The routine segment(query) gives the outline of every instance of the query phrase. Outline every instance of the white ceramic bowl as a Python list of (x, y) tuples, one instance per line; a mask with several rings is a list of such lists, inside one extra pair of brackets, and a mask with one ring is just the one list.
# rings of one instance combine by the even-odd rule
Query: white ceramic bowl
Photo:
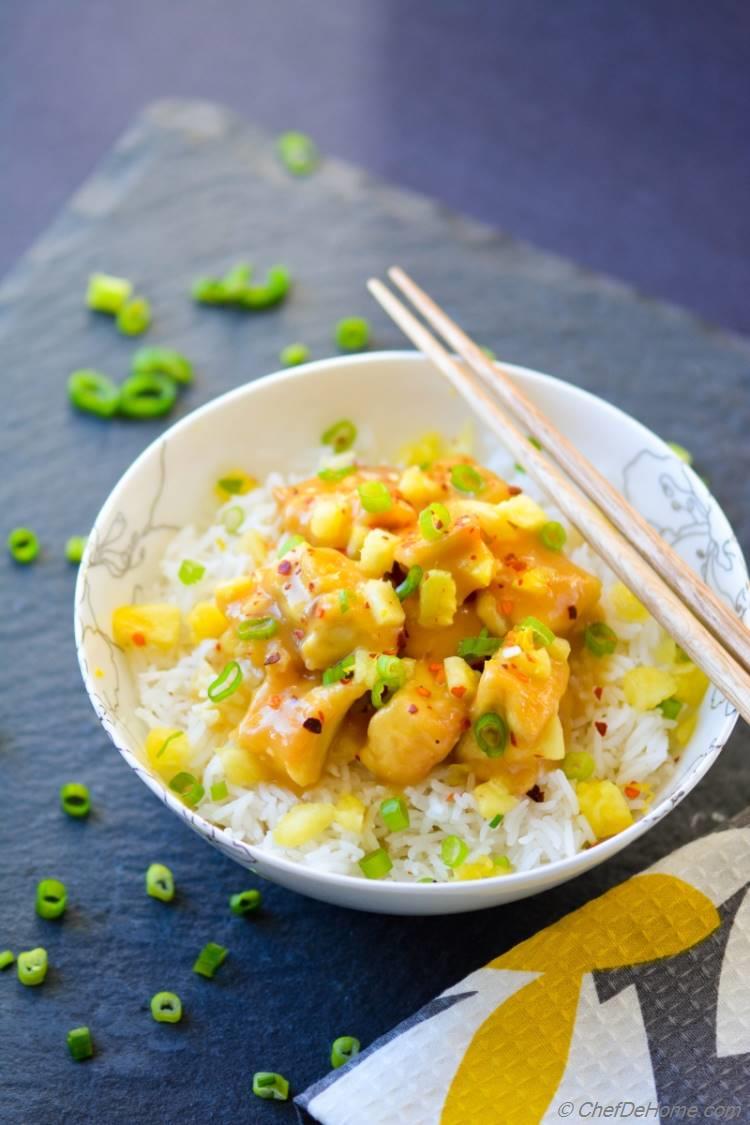
[[(383, 459), (428, 428), (454, 435), (468, 416), (467, 408), (445, 381), (423, 358), (413, 353), (392, 352), (326, 360), (272, 375), (226, 394), (183, 419), (146, 449), (116, 485), (96, 520), (79, 573), (74, 611), (77, 651), (86, 689), (106, 731), (129, 765), (160, 800), (209, 843), (262, 876), (310, 896), (354, 908), (386, 913), (435, 914), (468, 911), (520, 899), (558, 884), (598, 864), (650, 829), (695, 786), (716, 758), (735, 724), (737, 714), (714, 689), (703, 701), (696, 731), (670, 782), (645, 817), (620, 834), (575, 857), (533, 870), (479, 881), (450, 884), (414, 884), (383, 882), (318, 872), (237, 841), (181, 803), (145, 765), (140, 750), (146, 730), (135, 716), (135, 693), (126, 659), (110, 638), (111, 613), (116, 606), (138, 600), (138, 592), (150, 585), (169, 537), (180, 526), (210, 518), (212, 482), (229, 466), (242, 465), (259, 478), (273, 470), (289, 471), (334, 417), (350, 417), (371, 434)], [(649, 430), (602, 400), (548, 376), (517, 367), (508, 368), (525, 390), (729, 603), (744, 615), (747, 599), (747, 568), (728, 521), (701, 481)], [(480, 458), (495, 439), (480, 430), (477, 443)], [(152, 804), (144, 801), (143, 817), (160, 815)]]

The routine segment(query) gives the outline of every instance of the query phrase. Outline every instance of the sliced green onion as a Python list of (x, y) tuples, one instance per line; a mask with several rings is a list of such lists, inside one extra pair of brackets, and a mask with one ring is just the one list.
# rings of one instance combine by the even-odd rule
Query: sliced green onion
[(327, 483), (336, 483), (342, 480), (349, 475), (356, 471), (356, 466), (352, 464), (333, 468), (325, 468), (319, 471), (317, 475), (322, 480)]
[(400, 601), (403, 601), (418, 591), (423, 577), (423, 569), (418, 564), (410, 567), (404, 580), (394, 589)]
[(281, 1074), (269, 1072), (256, 1072), (253, 1076), (252, 1091), (257, 1097), (267, 1100), (275, 1100), (284, 1101), (288, 1100), (289, 1088), (289, 1082)]
[(40, 946), (32, 950), (19, 953), (17, 961), (17, 973), (19, 981), (26, 986), (36, 986), (42, 984), (46, 976), (48, 965), (48, 956), (46, 950)]
[(223, 964), (228, 954), (228, 949), (216, 943), (210, 942), (203, 947), (193, 967), (193, 971), (197, 974), (209, 979), (213, 978), (218, 968)]
[(449, 835), (442, 841), (441, 848), (441, 858), (444, 864), (450, 868), (455, 868), (461, 865), (469, 854), (469, 849), (466, 843), (459, 837), (455, 835)]
[(530, 435), (528, 438), (528, 442), (539, 451), (542, 451), (543, 449), (542, 443), (535, 437)]
[(381, 709), (386, 703), (390, 694), (388, 686), (383, 679), (377, 678), (373, 684), (370, 694), (372, 706), (377, 710)]
[(349, 1062), (354, 1057), (359, 1054), (361, 1047), (360, 1041), (357, 1038), (349, 1036), (343, 1036), (336, 1039), (333, 1043), (331, 1049), (330, 1060), (332, 1068), (337, 1069)]
[(241, 507), (237, 505), (232, 505), (224, 511), (221, 517), (221, 521), (226, 531), (230, 534), (237, 534), (241, 528), (245, 518), (245, 513)]
[(44, 879), (37, 884), (36, 893), (36, 912), (41, 918), (52, 919), (60, 917), (64, 913), (67, 902), (67, 891), (64, 883), (55, 879)]
[(246, 619), (239, 623), (236, 630), (237, 636), (242, 640), (263, 640), (271, 638), (278, 632), (279, 624), (275, 618), (270, 616)]
[(595, 766), (595, 762), (593, 757), (590, 753), (583, 751), (569, 751), (565, 756), (561, 764), (562, 771), (568, 779), (574, 781), (584, 781), (591, 777), (594, 772)]
[(393, 498), (391, 492), (382, 481), (366, 481), (358, 486), (358, 493), (363, 509), (367, 512), (373, 514), (383, 513), (389, 510), (393, 504)]
[(81, 562), (87, 541), (87, 536), (72, 536), (66, 541), (65, 550), (66, 559), (71, 563), (77, 565)]
[(561, 551), (567, 540), (567, 534), (564, 527), (557, 521), (549, 521), (540, 529), (539, 534), (540, 539), (544, 546), (553, 551)]
[(291, 367), (303, 364), (309, 359), (310, 351), (308, 347), (301, 343), (295, 343), (286, 346), (281, 352), (279, 357), (282, 367)]
[(547, 647), (552, 644), (555, 639), (554, 633), (536, 617), (529, 616), (520, 621), (520, 627), (532, 630), (534, 634), (535, 643), (539, 647)]
[(462, 492), (469, 493), (478, 493), (484, 486), (484, 482), (482, 477), (471, 465), (461, 463), (453, 466), (451, 470), (451, 482), (456, 489)]
[(377, 657), (376, 668), (376, 679), (371, 691), (371, 700), (374, 707), (379, 710), (385, 704), (388, 696), (403, 687), (406, 680), (406, 671), (402, 660), (395, 656), (383, 654)]
[(131, 361), (131, 373), (137, 375), (165, 374), (181, 385), (186, 385), (193, 382), (194, 375), (192, 365), (188, 359), (181, 353), (173, 349), (155, 346), (139, 348), (134, 354)]
[(584, 634), (585, 647), (596, 656), (600, 657), (614, 653), (617, 643), (617, 635), (605, 622), (595, 622), (586, 627)]
[(677, 718), (681, 710), (683, 705), (679, 700), (674, 697), (670, 697), (658, 704), (658, 708), (667, 720), (672, 720)]
[(34, 532), (27, 528), (15, 528), (9, 534), (6, 541), (9, 552), (14, 561), (22, 565), (27, 565), (33, 562), (39, 555), (40, 545), (38, 538)]
[(392, 868), (393, 864), (388, 854), (385, 849), (381, 847), (367, 854), (360, 860), (358, 865), (365, 876), (369, 879), (378, 879), (382, 878), (389, 873)]
[(276, 144), (279, 157), (288, 171), (295, 176), (307, 176), (316, 168), (319, 158), (315, 143), (308, 135), (298, 131), (286, 131), (278, 137)]
[(69, 1030), (66, 1036), (66, 1042), (72, 1058), (76, 1061), (82, 1061), (93, 1056), (93, 1045), (91, 1033), (88, 1027), (83, 1026)]
[(204, 565), (189, 559), (184, 559), (181, 564), (178, 571), (178, 577), (182, 584), (187, 585), (192, 585), (198, 582), (205, 574), (206, 569)]
[(172, 732), (163, 742), (155, 756), (156, 758), (160, 758), (164, 753), (170, 744), (177, 739), (183, 736), (183, 732), (178, 730)]
[(61, 807), (66, 814), (74, 818), (84, 818), (88, 816), (91, 808), (90, 793), (87, 787), (81, 783), (70, 782), (63, 785), (60, 790)]
[(241, 307), (255, 310), (268, 308), (281, 302), (288, 293), (291, 283), (291, 278), (286, 268), (280, 265), (275, 265), (270, 268), (263, 283), (256, 285), (247, 285), (238, 291), (233, 301)]
[(420, 512), (418, 519), (419, 526), (422, 536), (429, 541), (436, 541), (447, 533), (451, 524), (451, 518), (448, 509), (441, 502), (433, 502)]
[(145, 878), (147, 895), (164, 902), (170, 902), (174, 899), (175, 891), (174, 877), (170, 868), (160, 863), (151, 863), (147, 869)]
[(240, 686), (243, 680), (242, 669), (237, 661), (229, 661), (217, 678), (208, 686), (207, 695), (212, 702), (221, 702), (231, 696)]
[(380, 807), (380, 813), (384, 823), (390, 832), (398, 832), (407, 829), (410, 825), (410, 818), (407, 804), (402, 797), (388, 798), (381, 802)]
[(68, 380), (68, 394), (70, 402), (76, 409), (102, 417), (112, 417), (117, 411), (120, 404), (120, 391), (111, 379), (102, 373), (91, 369), (81, 369), (72, 373)]
[(219, 479), (216, 483), (218, 488), (229, 495), (237, 495), (242, 493), (246, 485), (246, 480), (240, 477), (227, 477)]
[(325, 445), (329, 445), (338, 453), (344, 452), (352, 448), (357, 436), (357, 429), (353, 422), (347, 419), (343, 419), (334, 423), (323, 432), (320, 442)]
[(236, 302), (249, 284), (252, 273), (252, 266), (246, 262), (240, 262), (228, 270), (221, 280), (225, 302), (230, 303)]
[(282, 541), (278, 551), (277, 557), (281, 558), (298, 546), (305, 543), (305, 539), (301, 535), (295, 534), (288, 537)]
[(261, 904), (262, 899), (261, 892), (256, 889), (251, 889), (232, 895), (229, 900), (230, 911), (237, 916), (243, 916), (254, 912), (258, 910)]
[(151, 322), (151, 305), (144, 297), (136, 297), (127, 301), (117, 313), (116, 320), (117, 327), (120, 332), (128, 336), (140, 335), (147, 330)]
[(473, 730), (476, 741), (481, 751), (488, 757), (493, 758), (501, 756), (505, 750), (508, 738), (508, 728), (504, 719), (495, 712), (486, 712), (473, 724)]
[(171, 992), (163, 991), (154, 995), (150, 1002), (150, 1008), (153, 1019), (157, 1022), (178, 1023), (182, 1017), (182, 1003), (178, 995)]
[(228, 795), (228, 788), (226, 780), (221, 780), (211, 785), (210, 790), (210, 797), (212, 801), (219, 801), (225, 799)]
[(693, 464), (693, 454), (683, 446), (678, 443), (670, 441), (666, 443), (672, 451), (680, 460), (689, 465)]
[(120, 392), (119, 412), (127, 417), (140, 419), (159, 417), (164, 415), (172, 409), (177, 397), (177, 389), (173, 380), (167, 376), (159, 374), (144, 375), (131, 375), (123, 383)]
[(131, 297), (133, 290), (133, 284), (127, 279), (95, 272), (89, 278), (86, 300), (87, 306), (95, 311), (116, 315)]
[(487, 629), (483, 627), (479, 636), (463, 638), (459, 643), (456, 654), (469, 662), (476, 659), (484, 659), (492, 656), (501, 646), (503, 641), (499, 638), (491, 637)]
[(181, 771), (173, 777), (169, 783), (169, 787), (180, 796), (184, 803), (190, 807), (194, 807), (201, 801), (205, 794), (204, 788), (196, 778), (190, 773), (185, 771)]
[(503, 814), (496, 814), (489, 822), (489, 827), (494, 829), (500, 826), (504, 819)]
[(350, 352), (362, 351), (367, 347), (370, 335), (370, 325), (364, 318), (352, 317), (340, 320), (337, 324), (335, 330), (335, 341), (340, 350)]
[(15, 962), (15, 957), (12, 951), (8, 950), (0, 951), (0, 972), (10, 967)]
[(499, 855), (492, 857), (493, 864), (501, 870), (507, 872), (512, 872), (513, 868), (512, 864), (507, 856), (503, 855)]
[(195, 302), (210, 305), (224, 305), (230, 303), (230, 295), (227, 291), (223, 280), (215, 277), (205, 277), (195, 280), (191, 287), (191, 294)]
[(338, 592), (339, 607), (342, 614), (344, 614), (348, 612), (350, 608), (350, 591), (343, 589)]
[(354, 666), (355, 662), (355, 658), (354, 654), (349, 654), (323, 672), (322, 683), (325, 685), (341, 682), (350, 675), (351, 670)]

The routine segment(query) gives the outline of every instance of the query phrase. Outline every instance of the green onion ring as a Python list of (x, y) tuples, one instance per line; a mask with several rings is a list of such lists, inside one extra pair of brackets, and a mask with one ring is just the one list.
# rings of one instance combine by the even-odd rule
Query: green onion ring
[(245, 518), (245, 514), (242, 508), (238, 505), (234, 505), (225, 510), (221, 517), (221, 521), (226, 531), (230, 534), (237, 534), (241, 528)]
[(567, 540), (567, 534), (563, 526), (557, 521), (549, 521), (540, 529), (539, 534), (540, 539), (544, 546), (553, 551), (561, 551)]
[(87, 787), (81, 783), (71, 782), (63, 785), (60, 790), (61, 807), (66, 814), (78, 820), (88, 816), (91, 808), (90, 793)]
[(191, 807), (195, 807), (203, 797), (205, 793), (204, 787), (198, 781), (191, 773), (185, 771), (181, 771), (173, 777), (169, 783), (169, 787), (181, 797), (184, 803)]
[(355, 658), (354, 654), (349, 654), (323, 672), (322, 683), (328, 685), (340, 682), (347, 678), (350, 674), (350, 670), (354, 667), (355, 662)]
[(117, 411), (120, 404), (121, 392), (110, 378), (102, 373), (91, 369), (82, 369), (71, 373), (68, 382), (68, 394), (71, 404), (80, 411), (102, 417), (112, 417)]
[(217, 678), (208, 686), (207, 693), (209, 699), (213, 702), (221, 702), (233, 694), (240, 686), (243, 680), (242, 669), (237, 661), (229, 661)]
[(617, 635), (605, 622), (595, 622), (586, 627), (584, 634), (584, 642), (586, 647), (593, 655), (600, 657), (614, 653), (617, 643)]
[(554, 633), (536, 617), (529, 616), (520, 621), (520, 628), (529, 629), (534, 633), (535, 641), (539, 647), (547, 647), (552, 644), (555, 639)]
[(377, 514), (387, 512), (393, 505), (393, 498), (391, 492), (382, 481), (373, 480), (364, 482), (358, 486), (358, 493), (363, 509), (370, 514)]
[(508, 738), (508, 728), (504, 719), (495, 712), (486, 712), (474, 723), (473, 730), (477, 744), (482, 752), (489, 758), (499, 757), (504, 753)]
[(126, 379), (121, 388), (120, 397), (120, 413), (129, 418), (153, 418), (162, 416), (171, 410), (177, 397), (177, 389), (173, 380), (166, 375), (156, 374), (147, 375), (132, 375)]
[(332, 1045), (330, 1059), (332, 1068), (337, 1069), (344, 1065), (354, 1057), (359, 1054), (361, 1047), (360, 1041), (357, 1038), (349, 1036), (343, 1036), (336, 1039)]
[(478, 493), (484, 486), (484, 482), (480, 474), (471, 465), (461, 463), (453, 466), (451, 470), (451, 483), (457, 490), (467, 493)]
[(324, 468), (318, 472), (318, 478), (327, 483), (335, 483), (341, 481), (347, 476), (356, 471), (356, 465), (348, 465), (335, 468)]
[(404, 580), (394, 589), (400, 601), (404, 601), (418, 590), (423, 576), (423, 569), (418, 564), (410, 567)]
[(194, 376), (192, 365), (184, 355), (173, 349), (154, 346), (140, 348), (134, 354), (131, 361), (131, 373), (135, 375), (165, 374), (179, 384), (184, 385), (192, 383)]
[(34, 532), (27, 528), (15, 528), (10, 532), (6, 541), (9, 552), (14, 561), (22, 565), (27, 565), (31, 563), (38, 557), (40, 550), (40, 544), (38, 538)]
[(446, 534), (451, 524), (451, 518), (448, 509), (441, 502), (433, 502), (420, 512), (418, 519), (419, 527), (423, 537), (429, 541), (436, 541)]
[(67, 891), (64, 883), (56, 879), (44, 879), (37, 884), (36, 893), (36, 912), (41, 918), (52, 919), (60, 917), (64, 913), (67, 902)]
[(279, 624), (277, 620), (269, 615), (265, 617), (251, 618), (240, 622), (235, 632), (240, 640), (263, 640), (271, 638), (278, 632)]
[(150, 1008), (153, 1019), (157, 1022), (178, 1023), (182, 1018), (182, 1004), (180, 998), (174, 993), (165, 991), (155, 994), (150, 1001)]
[(338, 453), (344, 452), (352, 448), (357, 436), (357, 429), (353, 422), (347, 419), (343, 419), (334, 423), (323, 432), (320, 442), (325, 445), (329, 445)]

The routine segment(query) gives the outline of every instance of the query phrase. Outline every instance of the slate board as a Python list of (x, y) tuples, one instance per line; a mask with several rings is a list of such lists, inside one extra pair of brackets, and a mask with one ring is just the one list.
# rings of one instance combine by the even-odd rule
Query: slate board
[[(252, 922), (231, 917), (226, 897), (255, 880), (178, 824), (129, 771), (103, 735), (81, 687), (72, 640), (73, 570), (62, 556), (66, 536), (86, 531), (113, 483), (163, 424), (106, 423), (74, 415), (66, 403), (65, 378), (74, 367), (93, 366), (123, 376), (133, 344), (82, 306), (87, 275), (96, 268), (132, 277), (153, 302), (155, 320), (147, 342), (170, 344), (193, 358), (199, 377), (180, 402), (179, 414), (240, 383), (275, 369), (282, 345), (303, 339), (317, 358), (332, 352), (331, 326), (342, 315), (366, 315), (374, 325), (373, 348), (401, 348), (404, 341), (367, 298), (364, 281), (396, 260), (414, 273), (476, 337), (506, 359), (549, 371), (600, 394), (692, 449), (747, 548), (750, 538), (750, 508), (745, 501), (750, 425), (750, 346), (683, 313), (458, 217), (428, 200), (385, 186), (351, 167), (327, 160), (310, 180), (294, 181), (278, 166), (270, 139), (218, 106), (170, 100), (148, 108), (0, 289), (0, 354), (2, 385), (0, 503), (4, 527), (31, 525), (45, 546), (38, 565), (25, 569), (0, 561), (0, 628), (4, 679), (0, 700), (0, 948), (47, 947), (52, 968), (42, 989), (23, 989), (10, 971), (0, 978), (0, 1122), (16, 1125), (294, 1121), (294, 1106), (258, 1102), (249, 1091), (255, 1069), (279, 1069), (298, 1091), (326, 1072), (328, 1044), (339, 1034), (355, 1034), (366, 1044), (465, 973), (744, 806), (750, 791), (748, 732), (739, 730), (700, 789), (646, 837), (587, 876), (535, 899), (476, 915), (425, 920), (368, 916), (321, 905), (266, 884), (263, 915)], [(261, 269), (283, 260), (295, 275), (294, 293), (280, 309), (253, 317), (197, 307), (185, 296), (193, 276), (220, 270), (246, 255)], [(34, 884), (47, 875), (67, 881), (71, 904), (63, 923), (39, 921), (33, 911)], [(71, 822), (57, 808), (57, 787), (69, 778), (88, 782), (95, 811), (87, 823)], [(156, 859), (174, 869), (180, 892), (172, 907), (144, 895), (143, 872)], [(177, 1027), (152, 1023), (147, 999), (162, 988), (181, 993), (187, 1016)], [(192, 959), (207, 939), (228, 945), (231, 956), (212, 983), (191, 974)], [(66, 1057), (65, 1031), (89, 1023), (97, 1046), (96, 1059), (77, 1066)]]

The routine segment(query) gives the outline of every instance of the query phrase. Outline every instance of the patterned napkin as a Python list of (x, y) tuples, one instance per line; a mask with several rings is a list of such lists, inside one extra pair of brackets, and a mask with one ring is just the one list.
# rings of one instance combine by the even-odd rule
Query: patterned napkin
[(296, 1099), (322, 1125), (529, 1125), (566, 1121), (628, 1120), (750, 1122), (750, 894), (750, 810), (722, 830), (688, 845), (472, 973)]

